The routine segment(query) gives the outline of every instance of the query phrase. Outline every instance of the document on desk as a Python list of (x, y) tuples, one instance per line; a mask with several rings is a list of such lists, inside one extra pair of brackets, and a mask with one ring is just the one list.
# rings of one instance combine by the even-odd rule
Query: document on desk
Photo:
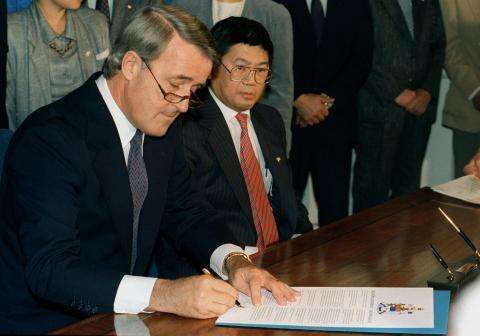
[(445, 195), (476, 204), (480, 204), (480, 179), (472, 175), (467, 175), (443, 184), (436, 186), (432, 187), (432, 190)]
[(216, 320), (216, 325), (223, 326), (234, 326), (313, 330), (328, 330), (332, 328), (338, 330), (359, 331), (396, 328), (403, 329), (434, 328), (434, 297), (432, 288), (391, 288), (369, 287), (295, 287), (301, 294), (297, 301), (290, 303), (286, 306), (279, 306), (269, 292), (262, 292), (262, 305), (258, 307), (253, 306), (249, 298), (242, 294), (239, 300), (244, 308), (234, 307)]

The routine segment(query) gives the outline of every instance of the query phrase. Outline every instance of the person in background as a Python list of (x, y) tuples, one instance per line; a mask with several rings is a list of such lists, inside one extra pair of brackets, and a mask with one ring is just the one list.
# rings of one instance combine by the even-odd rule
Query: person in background
[(0, 4), (0, 128), (8, 128), (8, 118), (5, 107), (6, 80), (6, 58), (8, 49), (7, 38), (7, 9), (5, 1), (1, 1)]
[(295, 198), (286, 152), (285, 129), (278, 111), (274, 108), (258, 103), (267, 84), (271, 77), (270, 67), (274, 57), (273, 45), (265, 28), (258, 22), (242, 17), (230, 17), (215, 24), (211, 31), (222, 61), (213, 72), (212, 77), (205, 92), (205, 104), (197, 108), (190, 108), (189, 113), (182, 116), (185, 156), (193, 178), (195, 188), (201, 191), (204, 198), (216, 209), (236, 215), (237, 220), (221, 224), (227, 225), (241, 243), (245, 245), (250, 253), (263, 252), (266, 247), (291, 238), (294, 233), (302, 233), (312, 230), (305, 207)]
[(374, 50), (372, 70), (365, 84), (358, 94), (358, 141), (352, 191), (354, 212), (377, 205), (390, 199), (417, 190), (420, 186), (420, 175), (432, 124), (436, 117), (437, 103), (445, 50), (445, 39), (440, 6), (437, 0), (371, 0), (370, 4), (374, 25)]
[(265, 27), (269, 34), (273, 43), (275, 52), (275, 59), (272, 65), (272, 79), (261, 102), (276, 108), (279, 112), (284, 122), (287, 136), (287, 149), (290, 149), (291, 133), (291, 124), (292, 112), (291, 107), (293, 103), (293, 47), (291, 18), (287, 10), (282, 6), (270, 0), (170, 0), (171, 4), (182, 7), (189, 11), (196, 16), (210, 28), (219, 21), (230, 16), (242, 16), (259, 22)]
[(463, 168), (480, 145), (480, 45), (479, 41), (480, 31), (480, 1), (470, 0), (440, 0), (442, 9), (447, 41), (446, 49), (445, 68), (451, 82), (445, 104), (443, 118), (443, 125), (453, 130), (453, 146), (455, 169), (455, 177), (463, 176)]
[[(106, 62), (103, 73), (95, 73), (82, 86), (63, 98), (34, 112), (17, 130), (7, 153), (0, 189), (0, 308), (0, 334), (40, 334), (97, 313), (110, 312), (134, 314), (159, 311), (195, 318), (213, 318), (233, 307), (240, 291), (250, 296), (255, 305), (260, 305), (261, 288), (269, 290), (278, 303), (283, 305), (296, 300), (295, 291), (249, 261), (240, 244), (227, 228), (229, 216), (215, 210), (191, 189), (191, 176), (184, 157), (181, 128), (176, 118), (187, 110), (194, 92), (205, 83), (218, 57), (209, 30), (192, 15), (177, 8), (163, 6), (158, 8), (146, 7), (133, 15)], [(172, 280), (145, 277), (157, 237), (165, 237), (198, 267), (209, 267), (230, 282), (221, 281), (209, 275)]]
[(30, 113), (37, 109), (61, 98), (83, 84), (90, 75), (101, 69), (110, 51), (110, 46), (107, 21), (102, 14), (88, 8), (81, 7), (82, 0), (36, 0), (26, 9), (8, 15), (8, 36), (9, 52), (7, 58), (7, 82), (6, 105), (10, 127), (13, 131), (21, 124)]
[(90, 8), (95, 9), (103, 13), (106, 17), (109, 23), (110, 29), (110, 40), (112, 45), (121, 33), (125, 25), (129, 18), (137, 9), (148, 6), (157, 6), (162, 4), (163, 0), (86, 0), (85, 2)]
[(295, 96), (294, 109), (294, 120), (292, 128), (292, 148), (290, 154), (295, 189), (299, 197), (303, 196), (309, 174), (311, 174), (314, 193), (318, 209), (318, 225), (325, 225), (348, 215), (352, 149), (356, 139), (357, 114), (356, 109), (357, 94), (370, 73), (373, 47), (373, 27), (368, 0), (275, 0), (287, 8), (291, 15), (293, 24)]

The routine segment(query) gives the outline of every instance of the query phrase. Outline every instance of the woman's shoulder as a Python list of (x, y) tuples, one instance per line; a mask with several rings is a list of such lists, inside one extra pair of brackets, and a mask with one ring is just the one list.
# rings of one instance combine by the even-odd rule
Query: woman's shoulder
[(108, 23), (107, 19), (104, 14), (96, 10), (94, 10), (86, 6), (83, 6), (78, 9), (74, 11), (73, 11), (80, 19), (84, 21), (85, 24), (102, 24), (108, 27)]

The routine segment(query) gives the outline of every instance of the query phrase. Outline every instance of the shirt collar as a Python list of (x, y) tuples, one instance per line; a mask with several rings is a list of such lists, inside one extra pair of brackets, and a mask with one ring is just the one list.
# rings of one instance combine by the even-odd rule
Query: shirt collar
[[(217, 105), (221, 111), (224, 117), (227, 122), (233, 119), (235, 119), (236, 116), (239, 112), (236, 111), (226, 105), (218, 98), (210, 87), (208, 87), (208, 89), (212, 97)], [(250, 118), (250, 110), (240, 112), (247, 114)]]
[(37, 2), (35, 5), (37, 20), (38, 20), (42, 38), (44, 42), (48, 44), (50, 42), (60, 37), (63, 37), (68, 39), (75, 40), (75, 35), (73, 30), (73, 26), (71, 16), (69, 10), (66, 10), (66, 24), (64, 33), (60, 34), (56, 34), (49, 25), (39, 7)]
[(119, 135), (121, 142), (122, 148), (125, 148), (130, 142), (135, 134), (136, 130), (135, 126), (131, 124), (119, 107), (112, 96), (105, 77), (102, 75), (96, 80), (96, 84), (110, 112), (113, 119)]

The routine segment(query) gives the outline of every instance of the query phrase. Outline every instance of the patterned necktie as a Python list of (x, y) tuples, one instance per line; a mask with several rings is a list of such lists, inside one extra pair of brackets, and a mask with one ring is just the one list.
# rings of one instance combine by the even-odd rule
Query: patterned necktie
[(241, 167), (248, 191), (254, 222), (258, 237), (257, 244), (259, 251), (263, 251), (269, 245), (278, 241), (279, 237), (275, 220), (268, 198), (259, 163), (255, 155), (248, 133), (248, 114), (237, 113), (236, 118), (240, 124), (241, 129), (240, 144), (240, 155)]
[(325, 12), (322, 3), (318, 0), (312, 0), (311, 7), (311, 15), (315, 33), (318, 47), (321, 43), (322, 35), (324, 26), (325, 18)]
[(133, 215), (132, 238), (132, 243), (131, 266), (130, 271), (132, 274), (134, 268), (137, 255), (137, 242), (139, 219), (140, 213), (145, 199), (148, 192), (148, 180), (147, 173), (142, 153), (142, 145), (143, 133), (138, 129), (130, 142), (130, 149), (128, 159), (128, 169), (129, 179), (133, 204)]
[(95, 9), (99, 11), (104, 14), (107, 18), (108, 21), (110, 21), (110, 14), (109, 1), (107, 0), (97, 0), (96, 3)]

